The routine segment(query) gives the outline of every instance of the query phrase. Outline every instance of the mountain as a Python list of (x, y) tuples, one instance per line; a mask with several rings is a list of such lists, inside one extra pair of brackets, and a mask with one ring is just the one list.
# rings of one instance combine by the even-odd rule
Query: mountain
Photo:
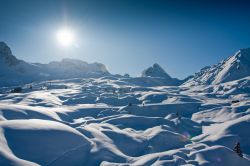
[(163, 79), (166, 86), (167, 85), (179, 85), (182, 81), (175, 78), (172, 78), (159, 64), (155, 63), (155, 64), (152, 65), (154, 66), (151, 66), (143, 71), (141, 75), (141, 77), (148, 77), (156, 79)]
[(192, 85), (203, 84), (218, 84), (227, 82), (240, 79), (245, 77), (250, 76), (250, 48), (246, 48), (248, 49), (241, 49), (232, 56), (225, 60), (215, 65), (205, 67), (184, 83), (184, 85), (188, 85), (188, 86)]
[(88, 77), (86, 76), (92, 77), (101, 76), (109, 73), (105, 65), (104, 65), (100, 63), (92, 63), (90, 64), (81, 60), (73, 59), (63, 59), (60, 61), (55, 61), (51, 62), (48, 64), (41, 64), (39, 65), (44, 67), (44, 73), (49, 73), (51, 77), (59, 78), (63, 78), (82, 77)]
[(1, 86), (6, 85), (14, 85), (22, 83), (20, 82), (25, 82), (29, 80), (39, 80), (37, 79), (42, 77), (43, 76), (39, 76), (41, 69), (42, 68), (34, 64), (28, 63), (24, 61), (17, 59), (12, 53), (10, 48), (4, 42), (0, 42), (0, 80), (1, 80), (0, 84)]
[(154, 66), (151, 66), (143, 71), (141, 75), (143, 77), (162, 77), (166, 78), (171, 79), (171, 78), (159, 64), (155, 63), (155, 64), (152, 65)]
[(4, 42), (0, 42), (0, 80), (1, 78), (0, 86), (18, 85), (24, 83), (35, 81), (47, 80), (52, 79), (58, 79), (78, 77), (97, 77), (109, 74), (108, 70), (107, 70), (106, 66), (100, 63), (92, 63), (90, 64), (86, 62), (80, 60), (74, 59), (64, 59), (59, 62), (55, 61), (47, 64), (33, 63), (29, 63), (18, 59), (13, 55), (11, 50), (9, 46)]
[(51, 62), (47, 65), (50, 69), (57, 70), (65, 70), (69, 71), (74, 70), (78, 70), (80, 72), (84, 71), (87, 72), (100, 72), (107, 73), (108, 71), (105, 65), (104, 65), (100, 63), (95, 63), (89, 64), (86, 62), (80, 60), (72, 59), (66, 58), (68, 59), (63, 59), (59, 62), (55, 61)]
[(0, 42), (0, 62), (3, 62), (4, 61), (6, 65), (11, 66), (16, 65), (20, 62), (16, 59), (16, 57), (12, 55), (11, 49), (3, 42)]
[[(13, 54), (9, 46), (5, 42), (0, 42), (0, 86), (20, 85), (21, 84), (36, 81), (59, 79), (75, 78), (80, 77), (100, 77), (110, 75), (105, 65), (100, 63), (88, 63), (80, 60), (74, 59), (63, 59), (60, 61), (54, 61), (47, 64), (33, 63), (29, 63), (22, 60), (17, 59)], [(183, 80), (176, 79), (171, 77), (160, 65), (156, 63), (151, 66), (143, 71), (140, 77), (131, 78), (129, 77), (123, 78), (124, 80), (129, 81), (134, 85), (147, 86), (177, 86), (182, 84), (184, 86), (203, 85), (218, 84), (236, 80), (241, 79), (245, 77), (250, 76), (250, 48), (245, 49), (241, 49), (232, 56), (227, 59), (222, 61), (216, 65), (204, 67), (197, 73)]]

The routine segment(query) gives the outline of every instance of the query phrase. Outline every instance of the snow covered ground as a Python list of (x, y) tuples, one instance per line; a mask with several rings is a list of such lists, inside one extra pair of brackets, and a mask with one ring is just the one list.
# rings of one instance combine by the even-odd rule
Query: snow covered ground
[[(1, 90), (5, 93), (0, 94), (0, 165), (19, 165), (23, 166), (36, 165), (76, 166), (91, 165), (199, 165), (218, 165), (233, 166), (238, 165), (245, 166), (250, 165), (250, 145), (249, 141), (250, 135), (250, 76), (241, 79), (217, 85), (175, 86), (141, 86), (144, 80), (146, 85), (149, 80), (141, 77), (140, 84), (135, 84), (135, 78), (126, 78), (110, 76), (99, 78), (82, 78), (33, 83), (31, 90), (29, 85), (24, 86), (22, 93), (9, 93), (7, 88)], [(240, 143), (244, 158), (240, 157), (232, 150), (238, 140)]]
[[(66, 59), (59, 62), (52, 62), (48, 64), (33, 64), (17, 59), (5, 43), (0, 41), (0, 166), (28, 166), (32, 165), (55, 166), (118, 165), (171, 165), (236, 166), (250, 166), (250, 160), (250, 49), (242, 49), (232, 56), (216, 65), (204, 68), (193, 76), (191, 76), (184, 80), (179, 80), (168, 75), (160, 65), (156, 64), (143, 71), (141, 77), (133, 77), (110, 74), (104, 65), (99, 63), (90, 64), (78, 60)], [(233, 150), (239, 141), (243, 156)], [(13, 91), (13, 85), (22, 86)]]

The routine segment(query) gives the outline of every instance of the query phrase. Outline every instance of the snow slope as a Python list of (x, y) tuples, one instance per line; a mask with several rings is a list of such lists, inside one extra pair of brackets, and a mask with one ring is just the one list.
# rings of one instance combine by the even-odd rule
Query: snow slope
[(242, 49), (237, 52), (232, 56), (225, 60), (215, 65), (206, 67), (203, 68), (190, 79), (187, 82), (183, 83), (189, 86), (191, 85), (202, 84), (218, 84), (222, 83), (239, 79), (250, 75), (250, 48), (246, 48), (248, 49)]
[[(179, 165), (225, 165), (230, 166), (239, 165), (246, 166), (250, 164), (249, 137), (250, 121), (250, 77), (224, 83), (220, 85), (200, 85), (188, 87), (184, 86), (156, 86), (146, 87), (133, 84), (122, 77), (108, 77), (56, 80), (44, 85), (44, 82), (32, 83), (32, 89), (25, 85), (22, 93), (8, 93), (8, 89), (0, 95), (0, 165), (58, 165), (62, 166), (71, 165)], [(232, 149), (239, 140), (244, 157), (239, 157)]]
[(90, 151), (91, 146), (91, 142), (83, 135), (76, 130), (61, 123), (50, 121), (34, 119), (29, 120), (17, 120), (5, 121), (0, 123), (1, 131), (2, 131), (1, 136), (8, 142), (8, 146), (11, 150), (11, 153), (3, 153), (2, 157), (6, 160), (0, 160), (1, 165), (11, 165), (12, 161), (8, 158), (17, 156), (22, 159), (28, 161), (42, 165), (85, 165), (87, 158), (81, 156), (87, 156)]

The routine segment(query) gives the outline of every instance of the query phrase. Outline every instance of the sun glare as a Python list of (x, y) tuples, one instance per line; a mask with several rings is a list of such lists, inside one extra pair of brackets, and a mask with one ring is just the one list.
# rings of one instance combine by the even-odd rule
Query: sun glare
[(74, 41), (74, 35), (72, 31), (69, 29), (65, 28), (60, 30), (57, 32), (57, 39), (58, 41), (61, 45), (66, 47), (72, 45)]

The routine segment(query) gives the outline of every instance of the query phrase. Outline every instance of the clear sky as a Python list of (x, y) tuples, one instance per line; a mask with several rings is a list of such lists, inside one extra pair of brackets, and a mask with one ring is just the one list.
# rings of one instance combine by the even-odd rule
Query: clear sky
[[(163, 0), (0, 0), (0, 41), (5, 41), (11, 48), (16, 57), (31, 62), (38, 62), (45, 63), (55, 60), (60, 60), (63, 58), (77, 58), (89, 62), (100, 62), (105, 64), (111, 73), (117, 73), (121, 74), (128, 73), (134, 76), (139, 75), (141, 71), (156, 62), (160, 64), (172, 77), (183, 78), (196, 72), (204, 66), (214, 64), (226, 58), (231, 55), (240, 48), (250, 47), (250, 1), (230, 0), (175, 0), (171, 1)], [(75, 42), (74, 46), (65, 48), (58, 44), (56, 34), (61, 28), (66, 26), (71, 28), (75, 35)]]

